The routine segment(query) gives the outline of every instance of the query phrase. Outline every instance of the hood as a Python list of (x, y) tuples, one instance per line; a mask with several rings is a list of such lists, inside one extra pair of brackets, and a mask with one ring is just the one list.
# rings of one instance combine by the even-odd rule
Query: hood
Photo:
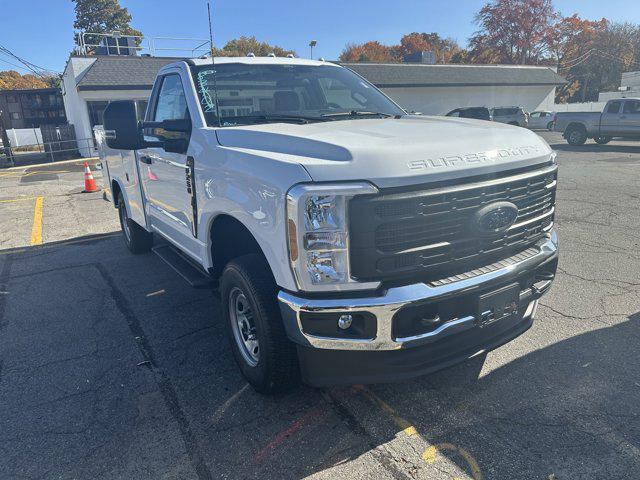
[(551, 150), (546, 142), (536, 134), (523, 128), (486, 121), (445, 117), (409, 116), (401, 118), (362, 119), (322, 122), (303, 125), (281, 123), (216, 129), (218, 140), (222, 146), (289, 162), (295, 161), (301, 164), (315, 181), (367, 180), (382, 188), (408, 185), (488, 173), (528, 166), (548, 161)]

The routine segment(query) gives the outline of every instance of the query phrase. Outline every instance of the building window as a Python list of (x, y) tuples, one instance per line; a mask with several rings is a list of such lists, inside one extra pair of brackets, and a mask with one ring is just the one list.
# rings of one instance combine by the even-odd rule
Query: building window
[(19, 112), (12, 112), (11, 117), (13, 118), (11, 119), (17, 120), (21, 119), (21, 116)]

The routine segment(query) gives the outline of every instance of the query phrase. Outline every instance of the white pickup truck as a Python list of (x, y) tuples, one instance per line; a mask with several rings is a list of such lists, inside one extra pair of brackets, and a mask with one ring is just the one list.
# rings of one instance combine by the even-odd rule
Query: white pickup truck
[(125, 243), (134, 254), (153, 250), (194, 286), (211, 287), (220, 294), (223, 318), (237, 363), (251, 385), (260, 392), (283, 390), (301, 379), (315, 386), (393, 381), (428, 373), (496, 348), (530, 328), (539, 298), (550, 286), (557, 268), (557, 237), (553, 229), (557, 167), (554, 153), (538, 135), (522, 128), (468, 119), (409, 115), (376, 88), (351, 70), (331, 63), (289, 58), (245, 58), (188, 59), (164, 66), (158, 74), (143, 121), (133, 101), (113, 101), (106, 107), (101, 154), (112, 196), (119, 212)]

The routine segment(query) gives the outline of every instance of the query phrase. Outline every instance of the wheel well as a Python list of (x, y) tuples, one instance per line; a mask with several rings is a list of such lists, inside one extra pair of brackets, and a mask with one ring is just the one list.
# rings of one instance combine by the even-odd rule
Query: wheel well
[(257, 253), (261, 255), (266, 259), (262, 250), (252, 234), (241, 222), (230, 216), (226, 215), (219, 215), (213, 222), (210, 231), (213, 274), (216, 277), (220, 276), (226, 265), (229, 261), (242, 255), (253, 253)]
[(574, 129), (576, 129), (581, 130), (586, 132), (586, 128), (583, 124), (579, 123), (571, 123), (566, 127), (565, 132), (571, 131), (569, 130)]
[(121, 189), (119, 184), (116, 180), (112, 180), (112, 190), (111, 188), (113, 202), (115, 207), (117, 207), (117, 203), (119, 194), (121, 193)]

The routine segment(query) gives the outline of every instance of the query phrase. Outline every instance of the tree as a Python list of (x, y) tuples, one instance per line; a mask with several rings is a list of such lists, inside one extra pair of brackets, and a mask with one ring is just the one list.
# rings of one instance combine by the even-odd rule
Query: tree
[(453, 39), (444, 39), (434, 32), (430, 33), (421, 33), (413, 32), (402, 37), (399, 45), (386, 46), (376, 41), (371, 41), (360, 44), (347, 44), (339, 58), (342, 62), (373, 62), (396, 63), (401, 62), (405, 55), (411, 54), (423, 51), (432, 51), (436, 56), (437, 61), (441, 63), (448, 63), (451, 59), (461, 48)]
[(444, 39), (434, 32), (430, 33), (419, 33), (415, 32), (404, 36), (400, 40), (399, 50), (401, 57), (414, 53), (424, 51), (431, 51), (435, 54), (437, 63), (449, 63), (454, 55), (460, 51), (459, 45), (452, 39), (448, 38)]
[(279, 46), (274, 46), (267, 43), (258, 41), (255, 36), (242, 36), (238, 38), (230, 40), (224, 45), (222, 49), (213, 48), (213, 54), (216, 56), (245, 56), (250, 53), (252, 53), (257, 56), (266, 56), (272, 53), (279, 57), (283, 57), (289, 55), (295, 55), (295, 51), (285, 49)]
[(371, 41), (361, 44), (347, 44), (338, 59), (343, 62), (369, 62), (396, 63), (402, 60), (396, 48), (383, 45), (377, 41)]
[(22, 75), (18, 72), (14, 70), (0, 71), (0, 90), (28, 89), (46, 88), (50, 86), (41, 78), (35, 75), (29, 74)]
[(640, 27), (627, 23), (611, 23), (605, 19), (597, 21), (582, 20), (578, 15), (562, 18), (554, 27), (554, 39), (551, 45), (557, 64), (559, 73), (567, 79), (568, 83), (557, 90), (556, 100), (561, 102), (574, 101), (594, 101), (598, 99), (599, 92), (615, 90), (619, 85), (622, 72), (640, 69), (640, 60), (636, 46), (640, 35)]
[(493, 0), (483, 6), (476, 16), (476, 22), (480, 28), (470, 39), (471, 56), (476, 63), (536, 64), (545, 59), (548, 53), (550, 38), (553, 32), (552, 26), (557, 16), (552, 4), (552, 0)]
[(608, 28), (608, 22), (604, 19), (597, 21), (584, 20), (575, 14), (569, 17), (564, 17), (554, 25), (550, 43), (550, 49), (554, 57), (559, 73), (567, 78), (567, 84), (557, 89), (556, 100), (561, 102), (575, 99), (581, 93), (583, 97), (586, 93), (584, 86), (588, 84), (590, 58), (596, 46), (596, 40), (600, 34)]
[[(109, 33), (117, 31), (124, 35), (142, 36), (142, 33), (130, 26), (132, 18), (127, 9), (120, 6), (119, 0), (71, 0), (75, 5), (75, 10), (76, 18), (74, 22), (74, 28), (83, 32), (98, 33)], [(85, 43), (95, 45), (100, 43), (102, 37), (94, 35), (85, 35)], [(139, 39), (135, 43), (140, 44)]]

